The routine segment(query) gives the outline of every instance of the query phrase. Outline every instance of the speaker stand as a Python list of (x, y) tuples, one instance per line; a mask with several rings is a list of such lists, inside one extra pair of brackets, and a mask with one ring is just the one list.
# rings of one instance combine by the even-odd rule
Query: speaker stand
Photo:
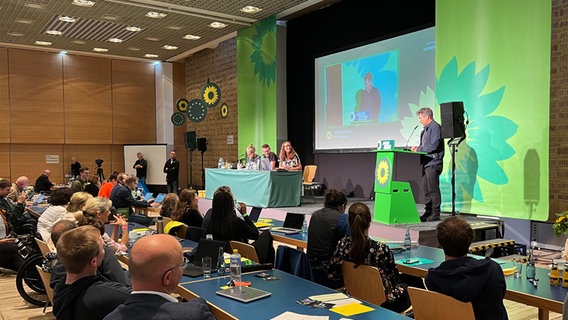
[(188, 167), (189, 165), (188, 176), (189, 174), (188, 179), (189, 182), (188, 187), (191, 189), (193, 189), (192, 174), (192, 156), (193, 150), (189, 149), (188, 150), (189, 158)]
[(464, 133), (464, 137), (453, 138), (448, 141), (448, 146), (450, 147), (451, 153), (452, 172), (451, 179), (452, 201), (452, 207), (451, 216), (455, 216), (456, 215), (455, 204), (456, 200), (455, 183), (455, 167), (456, 169), (455, 160), (455, 153), (457, 152), (457, 148), (461, 142), (465, 139), (465, 135)]
[(201, 151), (201, 161), (202, 173), (201, 177), (202, 183), (202, 189), (205, 189), (205, 177), (204, 162), (203, 158), (204, 156), (204, 152), (206, 151)]

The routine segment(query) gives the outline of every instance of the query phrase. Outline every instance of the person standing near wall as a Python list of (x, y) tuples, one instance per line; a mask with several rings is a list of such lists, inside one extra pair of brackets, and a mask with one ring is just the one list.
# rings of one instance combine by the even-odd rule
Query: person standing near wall
[(135, 162), (133, 166), (134, 169), (136, 169), (136, 176), (140, 183), (140, 181), (146, 184), (147, 168), (147, 161), (148, 160), (144, 159), (144, 155), (140, 152), (137, 153), (137, 158), (138, 158)]
[(164, 165), (163, 171), (166, 175), (167, 189), (168, 193), (178, 193), (179, 181), (179, 166), (180, 166), (179, 162), (176, 158), (176, 151), (171, 149), (170, 154), (170, 159), (168, 159)]

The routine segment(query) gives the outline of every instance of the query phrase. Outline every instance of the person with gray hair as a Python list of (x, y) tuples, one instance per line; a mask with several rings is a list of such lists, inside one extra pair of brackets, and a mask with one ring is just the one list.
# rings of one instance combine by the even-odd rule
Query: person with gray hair
[(144, 183), (147, 181), (145, 181), (147, 174), (147, 169), (148, 165), (147, 161), (144, 157), (143, 153), (139, 152), (137, 154), (137, 159), (132, 167), (137, 170), (136, 171), (136, 176), (138, 180)]

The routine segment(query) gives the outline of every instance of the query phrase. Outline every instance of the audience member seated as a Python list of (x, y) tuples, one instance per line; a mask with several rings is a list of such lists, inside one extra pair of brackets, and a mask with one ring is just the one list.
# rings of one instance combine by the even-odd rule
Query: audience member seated
[[(25, 211), (25, 203), (27, 196), (25, 192), (21, 192), (18, 196), (14, 205), (8, 197), (7, 197), (11, 190), (12, 184), (7, 180), (0, 180), (0, 212), (3, 216), (4, 220), (8, 220), (7, 226), (10, 230), (5, 233), (8, 235), (12, 232), (19, 234), (26, 234), (36, 230), (29, 230), (25, 225), (34, 221)], [(8, 242), (12, 242), (14, 240), (5, 240)], [(35, 223), (33, 223), (34, 227)]]
[(175, 193), (168, 193), (164, 198), (161, 204), (160, 211), (160, 215), (163, 217), (171, 217), (172, 214), (175, 210), (179, 202), (179, 196)]
[(334, 288), (342, 287), (342, 281), (335, 282), (328, 279), (327, 275), (328, 263), (336, 248), (339, 240), (350, 235), (348, 223), (347, 219), (343, 218), (349, 216), (344, 213), (347, 205), (347, 199), (345, 194), (331, 187), (326, 193), (325, 198), (324, 208), (318, 210), (313, 213), (310, 218), (308, 232), (307, 254), (313, 271), (316, 282)]
[(132, 293), (124, 304), (120, 306), (103, 319), (108, 320), (153, 319), (165, 320), (170, 319), (205, 320), (216, 319), (209, 310), (205, 300), (197, 298), (187, 302), (179, 302), (170, 295), (175, 292), (183, 273), (183, 269), (188, 261), (184, 258), (181, 244), (174, 238), (164, 233), (143, 237), (132, 246), (128, 266), (132, 281)]
[(75, 220), (74, 216), (70, 213), (67, 212), (67, 207), (74, 192), (68, 187), (62, 187), (54, 190), (51, 195), (49, 201), (51, 205), (42, 213), (38, 220), (37, 229), (38, 233), (40, 234), (42, 239), (52, 247), (55, 247), (51, 242), (51, 229), (56, 222), (62, 219), (73, 221)]
[(438, 267), (429, 269), (425, 282), (427, 289), (445, 294), (463, 302), (472, 302), (476, 319), (493, 320), (507, 320), (508, 316), (503, 301), (506, 290), (506, 284), (501, 266), (490, 258), (478, 259), (466, 256), (474, 237), (474, 232), (468, 222), (457, 216), (452, 216), (439, 223), (436, 228), (438, 242), (444, 251), (445, 259)]
[(181, 191), (179, 197), (179, 201), (177, 205), (176, 209), (171, 216), (172, 220), (178, 221), (182, 222), (188, 226), (192, 226), (201, 227), (203, 222), (203, 217), (198, 209), (198, 196), (196, 190), (186, 188)]
[(104, 197), (105, 198), (110, 199), (110, 195), (113, 188), (117, 183), (117, 174), (113, 173), (109, 176), (109, 177), (108, 181), (103, 183), (100, 188), (98, 194), (98, 196)]
[(9, 193), (11, 185), (9, 181), (5, 180), (0, 180), (0, 257), (0, 267), (12, 270), (17, 271), (23, 262), (23, 258), (19, 255), (17, 246), (14, 237), (10, 237), (11, 231), (11, 224), (8, 219), (9, 212), (5, 207), (7, 199), (4, 197)]
[(73, 229), (77, 226), (75, 222), (68, 220), (59, 220), (53, 225), (50, 236), (49, 242), (54, 246), (49, 248), (51, 251), (45, 255), (42, 264), (42, 270), (49, 273), (53, 272), (54, 268), (59, 265), (61, 266), (60, 271), (62, 276), (55, 280), (52, 273), (50, 280), (53, 280), (53, 285), (49, 286), (53, 288), (58, 281), (65, 278), (65, 270), (59, 262), (56, 252), (56, 245), (61, 235), (66, 231)]
[(72, 182), (71, 187), (71, 189), (75, 192), (81, 192), (85, 191), (86, 184), (87, 184), (90, 173), (89, 168), (85, 167), (81, 167), (79, 170), (79, 174), (76, 179)]
[(300, 159), (298, 155), (292, 146), (290, 141), (283, 141), (281, 148), (279, 158), (280, 165), (279, 166), (280, 169), (291, 170), (302, 170), (302, 165)]
[[(202, 224), (202, 228), (206, 230), (207, 230), (208, 225), (211, 218), (212, 210), (212, 208), (209, 208), (206, 213), (203, 220)], [(233, 198), (234, 198), (230, 187), (228, 186), (220, 186), (215, 190), (214, 195), (222, 191), (230, 193)], [(241, 216), (237, 211), (235, 207), (234, 213), (237, 217)]]
[(380, 306), (398, 313), (402, 312), (410, 307), (410, 299), (408, 293), (406, 284), (401, 283), (399, 273), (392, 253), (387, 245), (376, 241), (370, 238), (368, 234), (371, 222), (371, 216), (369, 208), (361, 202), (357, 202), (350, 206), (348, 212), (351, 235), (340, 240), (329, 264), (328, 273), (335, 279), (341, 279), (341, 264), (344, 259), (354, 263), (357, 268), (360, 265), (369, 265), (378, 268), (381, 274), (387, 301)]
[(261, 168), (263, 171), (267, 171), (274, 170), (277, 168), (278, 164), (278, 159), (277, 155), (273, 152), (272, 152), (270, 147), (268, 144), (264, 144), (263, 146), (262, 144), (262, 153), (263, 151), (262, 159), (268, 159), (270, 166), (266, 166), (261, 162)]
[(247, 157), (246, 160), (246, 169), (253, 170), (251, 169), (260, 170), (260, 168), (255, 166), (260, 165), (260, 157), (255, 152), (255, 147), (251, 144), (247, 147), (246, 152)]
[(73, 215), (76, 221), (79, 221), (83, 216), (83, 211), (82, 211), (87, 201), (94, 197), (90, 194), (85, 192), (75, 192), (71, 197), (71, 198), (68, 205), (67, 206), (67, 213)]
[(54, 289), (54, 298), (53, 313), (58, 320), (72, 320), (79, 319), (86, 320), (102, 319), (127, 299), (130, 293), (130, 288), (120, 283), (110, 281), (101, 276), (97, 275), (97, 270), (103, 261), (104, 253), (104, 243), (99, 230), (92, 226), (86, 225), (64, 232), (57, 243), (57, 255), (66, 271), (66, 281), (57, 283)]
[(214, 239), (227, 241), (234, 240), (248, 243), (249, 240), (256, 240), (259, 236), (259, 232), (247, 213), (246, 205), (242, 202), (237, 205), (239, 205), (238, 210), (243, 219), (239, 219), (235, 214), (235, 206), (232, 194), (231, 193), (221, 190), (213, 195), (211, 219), (207, 227), (207, 234), (212, 234)]
[(37, 178), (35, 182), (34, 191), (37, 193), (47, 192), (51, 192), (51, 189), (54, 185), (49, 179), (51, 172), (49, 169), (45, 169), (41, 175)]
[(7, 196), (8, 199), (14, 203), (18, 201), (18, 197), (27, 190), (30, 184), (30, 183), (29, 179), (25, 176), (21, 176), (17, 178), (15, 182), (11, 184), (11, 188), (9, 193)]
[(159, 203), (153, 203), (152, 200), (150, 202), (145, 200), (136, 200), (133, 195), (133, 191), (136, 191), (137, 189), (138, 178), (134, 176), (128, 176), (125, 181), (125, 186), (117, 189), (117, 192), (112, 192), (110, 198), (115, 208), (119, 209), (122, 208), (129, 208), (130, 214), (134, 213), (132, 207), (142, 208), (146, 208), (152, 206), (159, 206)]
[[(107, 246), (113, 248), (115, 252), (119, 251), (124, 253), (127, 252), (128, 238), (128, 223), (121, 215), (114, 215), (115, 220), (109, 224), (113, 227), (112, 233), (110, 236), (105, 232), (103, 235), (103, 239), (106, 245)], [(109, 215), (111, 214), (112, 201), (102, 197), (97, 197), (88, 199), (83, 210), (83, 215), (93, 217), (99, 219), (104, 223), (108, 222)], [(119, 242), (118, 238), (120, 233), (120, 227), (122, 227), (122, 236)]]
[(88, 182), (86, 186), (84, 191), (92, 195), (94, 196), (92, 197), (97, 197), (100, 189), (101, 184), (100, 181), (100, 177), (97, 175), (92, 175), (88, 178)]

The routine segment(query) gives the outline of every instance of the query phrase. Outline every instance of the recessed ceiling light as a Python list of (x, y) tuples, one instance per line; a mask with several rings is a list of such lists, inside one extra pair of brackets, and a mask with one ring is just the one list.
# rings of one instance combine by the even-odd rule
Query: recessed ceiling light
[(100, 48), (96, 47), (92, 49), (92, 51), (99, 52), (108, 52), (109, 50), (105, 48)]
[(76, 21), (76, 19), (72, 17), (66, 16), (61, 16), (63, 17), (59, 17), (58, 21), (59, 20), (63, 22), (65, 22), (72, 23)]
[(15, 20), (16, 23), (27, 24), (32, 24), (33, 22), (32, 20), (26, 19), (19, 19)]
[(130, 26), (126, 28), (127, 31), (136, 32), (138, 32), (142, 30), (141, 28), (134, 26)]
[(115, 15), (106, 14), (101, 17), (106, 20), (115, 21), (119, 20), (119, 17)]
[(8, 32), (7, 35), (17, 37), (21, 37), (25, 35), (23, 33), (13, 32)]
[(194, 35), (188, 34), (183, 37), (184, 39), (193, 40), (197, 40), (201, 38), (202, 37)]
[(149, 58), (155, 58), (159, 57), (158, 55), (154, 54), (145, 54), (144, 57)]
[(35, 44), (38, 45), (47, 46), (51, 46), (52, 44), (51, 42), (45, 41), (35, 41)]
[(128, 50), (135, 51), (141, 51), (141, 49), (136, 47), (129, 47)]
[(75, 40), (73, 41), (72, 42), (72, 43), (82, 45), (86, 44), (86, 41), (79, 40)]
[(173, 30), (181, 30), (182, 28), (183, 27), (175, 26), (169, 26), (166, 28)]
[(163, 48), (167, 50), (175, 50), (179, 48), (177, 46), (169, 45), (164, 45)]
[(26, 7), (36, 9), (42, 9), (44, 8), (44, 4), (40, 3), (28, 3), (24, 5)]
[(227, 25), (223, 23), (219, 22), (212, 22), (209, 26), (213, 28), (218, 28), (218, 29), (226, 27)]
[(148, 12), (145, 16), (150, 18), (159, 19), (163, 18), (167, 16), (167, 14), (153, 11), (149, 12)]
[(85, 7), (92, 7), (95, 3), (94, 1), (84, 0), (73, 0), (72, 4), (73, 3), (75, 5)]
[(52, 35), (54, 35), (58, 36), (62, 35), (62, 32), (57, 30), (47, 30), (45, 33)]
[(151, 37), (146, 37), (145, 39), (149, 41), (151, 41), (155, 42), (160, 40), (159, 38)]
[(254, 6), (246, 6), (240, 9), (240, 11), (247, 13), (256, 13), (262, 10), (262, 9), (259, 8)]
[(116, 38), (111, 38), (107, 41), (115, 43), (122, 43), (123, 41), (122, 39)]

